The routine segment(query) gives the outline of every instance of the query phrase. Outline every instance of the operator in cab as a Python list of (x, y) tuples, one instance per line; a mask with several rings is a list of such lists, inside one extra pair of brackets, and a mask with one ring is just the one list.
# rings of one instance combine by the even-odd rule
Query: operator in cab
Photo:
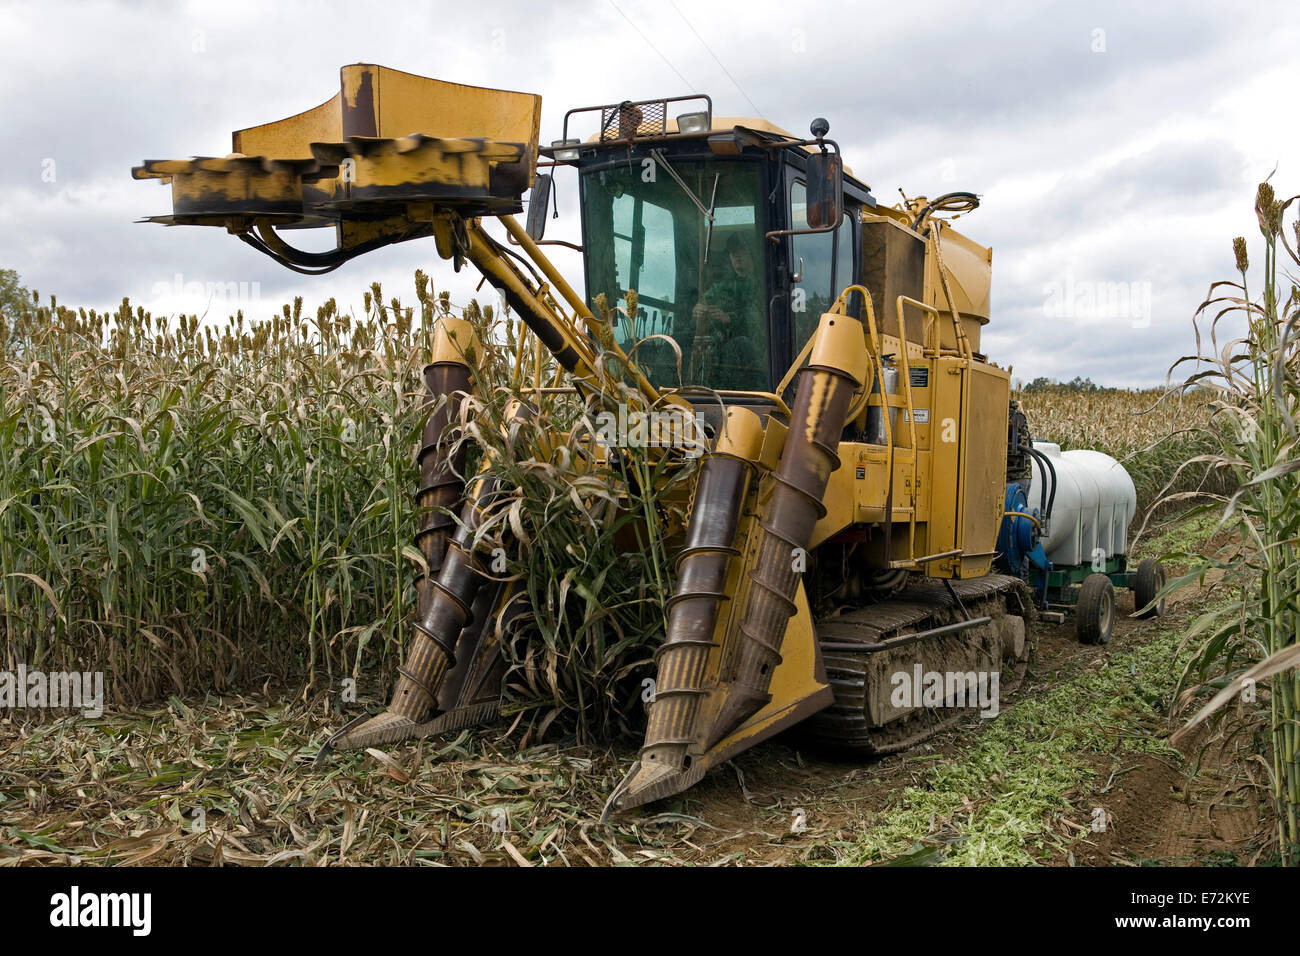
[(739, 235), (733, 234), (726, 241), (723, 273), (704, 293), (692, 312), (696, 322), (696, 345), (706, 336), (711, 343), (714, 361), (716, 388), (760, 390), (766, 388), (767, 370), (759, 366), (763, 351), (755, 346), (755, 337), (765, 334), (760, 283), (749, 248)]

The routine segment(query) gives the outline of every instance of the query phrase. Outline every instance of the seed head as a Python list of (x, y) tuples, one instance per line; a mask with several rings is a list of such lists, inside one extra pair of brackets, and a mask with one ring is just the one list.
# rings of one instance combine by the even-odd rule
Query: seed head
[(1244, 237), (1236, 237), (1233, 241), (1233, 249), (1235, 257), (1237, 270), (1242, 273), (1246, 272), (1248, 268), (1248, 258), (1246, 241)]
[(1267, 213), (1266, 218), (1267, 235), (1272, 236), (1276, 236), (1280, 234), (1283, 210), (1283, 203), (1279, 200), (1275, 200), (1271, 205)]
[(636, 290), (630, 288), (625, 295), (625, 300), (627, 304), (627, 314), (635, 326), (638, 315), (638, 299)]
[(1276, 229), (1270, 230), (1270, 221), (1272, 217), (1275, 198), (1273, 187), (1267, 182), (1261, 182), (1258, 187), (1255, 208), (1257, 218), (1261, 231), (1266, 238), (1276, 234)]

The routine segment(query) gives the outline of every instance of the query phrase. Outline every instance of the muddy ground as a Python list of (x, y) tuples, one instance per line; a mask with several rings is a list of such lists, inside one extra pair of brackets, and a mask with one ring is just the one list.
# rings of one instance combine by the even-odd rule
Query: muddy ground
[[(1162, 741), (1173, 725), (1165, 698), (1107, 707), (1106, 730), (1084, 749), (1051, 752), (1054, 727), (1042, 725), (1044, 790), (1027, 803), (1012, 783), (1006, 792), (971, 784), (969, 793), (936, 793), (936, 769), (980, 758), (985, 734), (1019, 707), (1054, 700), (1119, 661), (1137, 673), (1143, 643), (1183, 631), (1212, 596), (1193, 585), (1172, 598), (1165, 617), (1154, 623), (1131, 619), (1132, 596), (1120, 591), (1116, 633), (1105, 648), (1077, 644), (1072, 624), (1037, 624), (1037, 654), (1027, 677), (992, 722), (973, 717), (910, 752), (863, 763), (831, 759), (804, 748), (792, 734), (757, 747), (715, 771), (687, 793), (601, 825), (600, 806), (635, 754), (632, 747), (611, 750), (547, 744), (518, 751), (496, 727), (337, 759), (318, 769), (310, 761), (336, 719), (322, 697), (304, 704), (288, 692), (170, 702), (165, 708), (43, 721), (12, 714), (0, 721), (0, 865), (59, 864), (333, 865), (338, 863), (539, 865), (876, 863), (1003, 862), (1057, 865), (1250, 864), (1268, 860), (1271, 823), (1265, 774), (1244, 735), (1228, 741), (1204, 733), (1177, 752)], [(1071, 721), (1092, 719), (1063, 707), (1037, 721), (1072, 732)], [(940, 809), (903, 826), (931, 798)], [(1014, 771), (1023, 774), (1025, 754), (1009, 753)], [(992, 749), (1021, 750), (1015, 739)]]
[[(1045, 862), (1055, 865), (1150, 865), (1245, 864), (1256, 861), (1268, 839), (1267, 777), (1252, 765), (1246, 740), (1226, 744), (1203, 732), (1180, 749), (1185, 759), (1147, 755), (1099, 754), (1086, 758), (1096, 774), (1094, 786), (1068, 794), (1075, 809), (1059, 815), (1058, 846)], [(681, 799), (681, 810), (729, 833), (717, 843), (754, 864), (834, 858), (814, 844), (829, 837), (841, 839), (897, 806), (902, 789), (922, 782), (922, 771), (934, 761), (956, 758), (990, 725), (978, 718), (974, 718), (912, 751), (861, 764), (829, 760), (799, 748), (789, 737), (736, 758), (732, 773), (716, 772)], [(1079, 645), (1071, 621), (1057, 625), (1039, 623), (1037, 655), (1029, 677), (1008, 703), (1043, 693), (1101, 666), (1107, 657), (1143, 641), (1151, 624), (1126, 616), (1133, 611), (1131, 594), (1120, 593), (1119, 617), (1111, 643), (1105, 647)], [(1189, 622), (1202, 606), (1195, 592), (1168, 606), (1165, 623)], [(809, 832), (791, 833), (799, 809)]]

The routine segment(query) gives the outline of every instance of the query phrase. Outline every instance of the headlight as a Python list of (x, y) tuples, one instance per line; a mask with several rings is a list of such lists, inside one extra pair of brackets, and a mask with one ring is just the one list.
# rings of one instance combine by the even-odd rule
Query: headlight
[(706, 132), (710, 129), (708, 113), (704, 112), (694, 112), (678, 115), (677, 120), (678, 132), (692, 134)]
[(570, 162), (579, 160), (579, 149), (581, 141), (576, 139), (552, 141), (553, 158), (558, 162)]

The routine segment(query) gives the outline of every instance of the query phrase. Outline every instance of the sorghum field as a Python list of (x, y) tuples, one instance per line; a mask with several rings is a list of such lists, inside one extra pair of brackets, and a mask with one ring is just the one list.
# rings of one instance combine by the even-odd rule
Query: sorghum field
[[(525, 865), (603, 863), (1295, 863), (1297, 805), (1295, 634), (1300, 566), (1295, 556), (1296, 293), (1281, 294), (1277, 271), (1284, 205), (1264, 186), (1258, 198), (1267, 282), (1257, 298), (1246, 289), (1246, 242), (1236, 246), (1241, 282), (1215, 291), (1244, 314), (1245, 335), (1236, 352), (1204, 343), (1202, 365), (1173, 370), (1178, 387), (1132, 391), (1048, 385), (1019, 392), (1035, 437), (1108, 452), (1126, 463), (1139, 492), (1136, 556), (1163, 556), (1171, 569), (1169, 616), (1150, 625), (1125, 618), (1109, 647), (1081, 648), (1064, 627), (1045, 627), (1032, 675), (999, 721), (962, 727), (913, 752), (857, 767), (824, 761), (783, 739), (752, 751), (652, 816), (598, 824), (600, 804), (634, 751), (635, 695), (621, 691), (648, 663), (668, 565), (652, 540), (637, 559), (612, 563), (613, 533), (587, 516), (614, 492), (585, 484), (533, 433), (509, 476), (518, 496), (496, 515), (527, 545), (510, 569), (553, 568), (532, 595), (537, 620), (512, 648), (509, 702), (501, 725), (310, 764), (330, 728), (386, 695), (414, 603), (416, 450), (426, 414), (420, 375), (436, 318), (453, 310), (418, 273), (407, 305), (372, 286), (358, 315), (296, 301), (268, 320), (233, 317), (222, 330), (130, 307), (99, 315), (25, 293), (0, 322), (0, 614), (5, 669), (103, 670), (108, 707), (98, 718), (12, 711), (0, 716), (0, 863), (496, 863)], [(479, 368), (503, 389), (534, 372), (517, 359), (515, 323), (473, 303), (464, 312), (489, 344)], [(503, 394), (491, 391), (471, 409), (487, 441)], [(1259, 698), (1221, 710), (1245, 677), (1261, 682)], [(1202, 721), (1175, 740), (1170, 735), (1203, 703)], [(573, 421), (574, 411), (546, 406), (544, 422)]]

